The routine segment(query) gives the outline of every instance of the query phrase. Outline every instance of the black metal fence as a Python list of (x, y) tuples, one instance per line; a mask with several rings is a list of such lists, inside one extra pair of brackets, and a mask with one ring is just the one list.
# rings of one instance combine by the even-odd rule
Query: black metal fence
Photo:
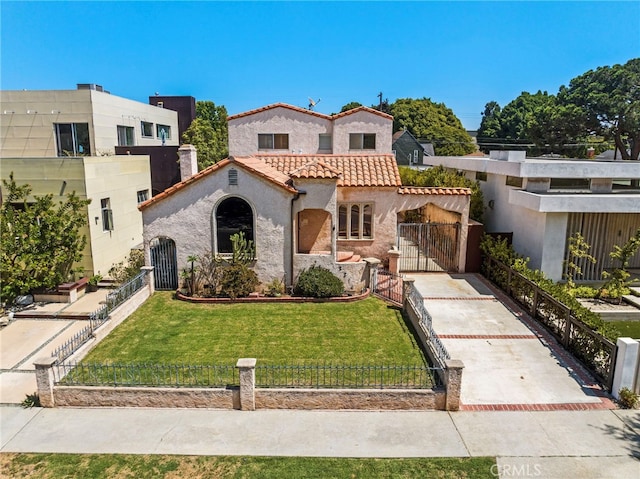
[[(357, 389), (367, 388), (374, 389), (426, 389), (441, 385), (440, 379), (441, 371), (422, 365), (338, 365), (330, 364), (310, 365), (258, 365), (255, 370), (256, 378), (256, 387), (269, 388), (334, 388)], [(82, 363), (61, 363), (54, 366), (54, 379), (56, 383), (69, 386), (87, 386), (134, 387), (138, 386), (153, 387), (227, 387), (239, 384), (238, 369), (233, 365), (148, 364), (142, 363), (116, 364), (102, 364)]]
[(54, 379), (57, 383), (70, 386), (74, 385), (93, 386), (114, 386), (131, 387), (139, 386), (156, 387), (223, 387), (238, 384), (238, 372), (234, 365), (199, 365), (177, 364), (108, 364), (80, 363), (54, 365)]
[(371, 275), (371, 290), (373, 294), (377, 296), (401, 306), (403, 301), (403, 276), (385, 270), (374, 268)]
[(94, 337), (94, 331), (108, 319), (110, 313), (145, 286), (145, 276), (149, 273), (146, 271), (142, 271), (135, 277), (117, 289), (107, 295), (104, 305), (90, 315), (89, 324), (77, 333), (71, 338), (52, 352), (52, 357), (56, 357), (58, 362), (64, 361), (77, 351), (81, 346)]
[(422, 365), (340, 365), (327, 364), (323, 365), (256, 365), (256, 387), (271, 388), (334, 388), (403, 389), (421, 389), (430, 388), (439, 385), (439, 375), (435, 373), (435, 369)]
[(488, 255), (485, 259), (484, 275), (526, 309), (532, 317), (538, 321), (599, 380), (610, 390), (612, 386), (617, 350), (617, 346), (611, 341), (590, 328), (574, 316), (571, 309), (544, 291), (534, 283), (518, 272)]

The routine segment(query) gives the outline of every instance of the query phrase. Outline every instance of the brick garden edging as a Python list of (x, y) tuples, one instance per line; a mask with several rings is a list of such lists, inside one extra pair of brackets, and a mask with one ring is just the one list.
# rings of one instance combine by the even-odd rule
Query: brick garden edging
[(176, 299), (187, 302), (203, 304), (222, 304), (245, 303), (306, 303), (310, 302), (315, 303), (325, 303), (330, 302), (345, 303), (358, 301), (366, 298), (371, 294), (368, 288), (364, 292), (358, 295), (326, 298), (319, 298), (291, 296), (269, 297), (267, 296), (245, 297), (233, 299), (229, 298), (203, 297), (205, 298), (185, 296), (179, 289), (175, 293)]

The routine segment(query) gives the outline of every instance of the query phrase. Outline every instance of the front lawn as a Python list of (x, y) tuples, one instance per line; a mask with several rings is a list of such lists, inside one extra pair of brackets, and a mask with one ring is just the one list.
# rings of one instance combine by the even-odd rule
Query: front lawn
[(291, 457), (199, 456), (80, 454), (3, 454), (0, 464), (0, 474), (4, 477), (18, 478), (37, 477), (41, 479), (59, 479), (124, 477), (147, 478), (188, 478), (193, 479), (216, 478), (258, 479), (303, 478), (360, 478), (364, 479), (375, 478), (428, 478), (467, 479), (491, 477), (496, 463), (494, 458), (487, 457), (471, 458), (432, 458), (376, 459)]
[(640, 339), (640, 321), (611, 321), (606, 322), (616, 328), (620, 332), (619, 337), (629, 337), (633, 339)]
[(195, 304), (174, 300), (170, 292), (157, 292), (133, 314), (107, 337), (85, 358), (84, 362), (101, 363), (142, 363), (235, 364), (238, 358), (247, 357), (258, 358), (258, 364), (323, 364), (406, 365), (425, 364), (425, 358), (405, 323), (401, 311), (376, 298), (371, 298), (351, 303), (279, 303)]

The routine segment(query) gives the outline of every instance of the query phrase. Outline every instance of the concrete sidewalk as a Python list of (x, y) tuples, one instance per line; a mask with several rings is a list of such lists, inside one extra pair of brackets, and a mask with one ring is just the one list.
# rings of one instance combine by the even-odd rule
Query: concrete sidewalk
[[(274, 410), (245, 412), (196, 409), (25, 409), (4, 406), (0, 410), (1, 452), (107, 453), (152, 454), (289, 456), (342, 457), (467, 457), (496, 456), (502, 471), (527, 470), (529, 476), (541, 478), (579, 477), (583, 479), (640, 478), (640, 411), (612, 410), (533, 412), (426, 412), (404, 411), (391, 412)], [(496, 477), (489, 470), (486, 477)]]

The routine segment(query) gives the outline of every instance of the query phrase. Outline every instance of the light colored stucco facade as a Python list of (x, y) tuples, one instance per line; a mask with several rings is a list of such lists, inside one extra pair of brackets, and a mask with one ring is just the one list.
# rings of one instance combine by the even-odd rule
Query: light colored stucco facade
[[(285, 104), (276, 104), (228, 117), (229, 133), (229, 156), (245, 156), (260, 152), (290, 153), (297, 154), (318, 154), (391, 153), (393, 120), (391, 116), (366, 107), (362, 107), (336, 115), (326, 115)], [(288, 149), (260, 149), (258, 142), (258, 134), (288, 134)], [(367, 149), (350, 149), (349, 139), (352, 134), (375, 134), (375, 148)], [(320, 134), (331, 136), (331, 148), (320, 148)]]
[[(491, 152), (490, 157), (429, 157), (431, 164), (463, 171), (471, 180), (479, 179), (487, 207), (485, 211), (485, 230), (490, 233), (513, 233), (513, 245), (517, 252), (531, 259), (530, 266), (544, 272), (547, 277), (557, 281), (563, 278), (563, 263), (567, 250), (567, 237), (579, 231), (593, 248), (592, 253), (597, 254), (598, 264), (595, 268), (585, 264), (583, 269), (591, 272), (584, 277), (590, 280), (599, 280), (602, 269), (613, 266), (607, 254), (617, 245), (622, 245), (640, 226), (640, 189), (631, 187), (631, 180), (640, 180), (640, 161), (610, 161), (525, 158), (524, 152), (502, 152)], [(551, 184), (554, 179), (589, 180), (587, 189), (572, 189), (554, 188)], [(632, 259), (631, 267), (640, 268), (640, 253)], [(518, 178), (522, 185), (509, 186)], [(630, 187), (616, 188), (626, 182)]]
[[(90, 146), (89, 156), (113, 155), (118, 144), (118, 126), (132, 128), (134, 146), (162, 146), (162, 139), (158, 135), (158, 125), (167, 126), (165, 145), (179, 145), (177, 112), (124, 98), (94, 89), (68, 90), (0, 91), (1, 116), (0, 129), (0, 157), (9, 158), (58, 157), (58, 148), (55, 124), (88, 123)], [(151, 136), (142, 136), (142, 122), (151, 123)]]
[[(138, 192), (146, 192), (150, 196), (151, 186), (148, 156), (131, 156), (72, 157), (36, 158), (0, 158), (0, 177), (6, 181), (12, 172), (17, 184), (29, 184), (32, 189), (32, 195), (39, 196), (51, 193), (55, 202), (64, 201), (65, 195), (74, 191), (80, 199), (91, 199), (91, 203), (87, 208), (87, 225), (81, 233), (87, 236), (87, 243), (81, 263), (85, 275), (100, 274), (106, 277), (110, 268), (127, 257), (132, 248), (139, 247), (142, 243), (142, 216), (138, 208)], [(101, 200), (108, 199), (113, 218), (113, 230), (106, 230), (103, 227)]]

